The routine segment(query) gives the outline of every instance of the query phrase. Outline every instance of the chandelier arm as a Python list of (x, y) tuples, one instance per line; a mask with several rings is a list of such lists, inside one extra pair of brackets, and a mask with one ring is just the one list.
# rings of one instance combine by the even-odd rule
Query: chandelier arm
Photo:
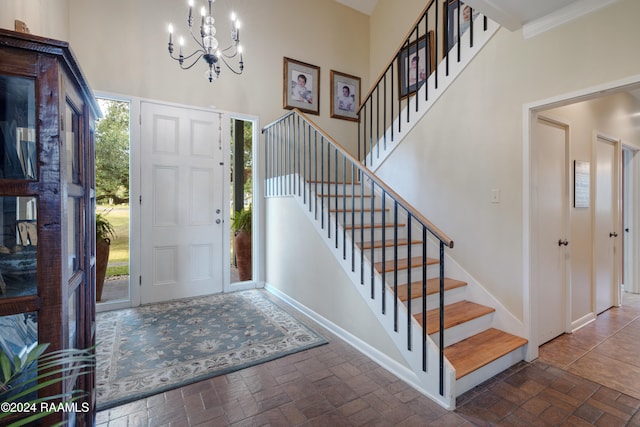
[(205, 50), (204, 45), (202, 41), (202, 37), (196, 37), (196, 36), (193, 32), (193, 28), (191, 27), (190, 26), (189, 31), (193, 39), (199, 47), (199, 51), (201, 48), (203, 51)]
[(182, 62), (180, 65), (181, 69), (186, 70), (190, 69), (191, 68), (196, 64), (197, 64), (202, 57), (203, 55), (204, 54), (198, 51), (186, 58), (185, 59), (193, 57), (196, 53), (199, 53), (199, 55), (190, 65), (186, 66)]
[(233, 72), (234, 74), (238, 75), (242, 74), (243, 70), (243, 64), (241, 61), (240, 66), (240, 70), (238, 71), (235, 70), (226, 60), (225, 56), (219, 56), (219, 57), (229, 70)]

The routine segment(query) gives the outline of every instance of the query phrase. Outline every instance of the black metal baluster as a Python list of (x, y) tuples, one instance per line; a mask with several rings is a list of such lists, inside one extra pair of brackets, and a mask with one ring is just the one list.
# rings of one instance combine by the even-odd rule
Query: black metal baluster
[(394, 299), (394, 331), (397, 332), (398, 330), (398, 297), (397, 299), (398, 291), (398, 203), (394, 198), (394, 242), (393, 246), (394, 258), (394, 295), (396, 296)]
[(382, 262), (382, 270), (381, 274), (382, 278), (381, 283), (382, 310), (382, 314), (386, 314), (386, 213), (385, 209), (386, 201), (386, 191), (382, 188), (381, 211), (382, 233), (381, 232)]
[(439, 392), (442, 397), (444, 394), (444, 290), (444, 243), (440, 241), (439, 259), (440, 263), (440, 274), (439, 278), (440, 282), (439, 307), (440, 310), (439, 315), (439, 376), (440, 374), (439, 383)]
[[(343, 172), (343, 199), (342, 203), (343, 221), (343, 234), (342, 238), (343, 246), (343, 260), (346, 260), (346, 228), (347, 224), (346, 219), (346, 183), (347, 177), (346, 170), (347, 168), (346, 157), (342, 154), (343, 164), (342, 168)], [(335, 207), (338, 209), (338, 206)]]
[(422, 355), (422, 370), (426, 372), (427, 370), (427, 360), (426, 362), (427, 354), (427, 258), (427, 227), (422, 224)]
[(375, 248), (375, 220), (374, 216), (375, 212), (374, 210), (375, 200), (375, 184), (373, 179), (371, 179), (371, 183), (370, 218), (370, 233), (371, 257), (370, 262), (371, 266), (370, 270), (371, 276), (370, 284), (371, 294), (371, 299), (375, 299), (375, 283), (374, 264), (375, 258), (374, 254)]
[[(339, 241), (338, 240), (339, 235), (338, 234), (338, 216), (339, 218), (338, 209), (338, 202), (339, 198), (338, 191), (338, 149), (334, 147), (335, 159), (334, 163), (335, 187), (335, 207), (334, 205), (335, 213), (335, 220), (334, 222), (335, 226), (334, 230), (335, 240), (335, 248), (338, 248)], [(344, 198), (344, 193), (343, 196)]]
[(321, 157), (320, 161), (321, 175), (320, 180), (321, 178), (321, 195), (320, 199), (321, 203), (321, 229), (324, 229), (325, 220), (324, 215), (325, 188), (324, 161), (324, 136), (320, 134), (320, 153)]
[[(376, 122), (375, 126), (376, 130), (376, 138), (377, 156), (378, 160), (380, 157), (380, 128), (379, 123), (380, 101), (380, 96), (379, 84), (376, 88)], [(373, 122), (373, 117), (371, 118), (372, 122)]]
[[(363, 181), (364, 177), (361, 172), (360, 191), (360, 207), (359, 205), (360, 213), (360, 221), (359, 225), (360, 233), (360, 251), (361, 263), (360, 268), (361, 276), (360, 280), (362, 285), (364, 285), (364, 230), (363, 226), (364, 218), (364, 196), (363, 192), (364, 190), (364, 186)], [(355, 223), (353, 227), (355, 231)]]
[(407, 292), (408, 296), (407, 301), (407, 349), (412, 352), (412, 306), (411, 289), (412, 251), (411, 245), (412, 229), (411, 225), (412, 219), (411, 213), (407, 210), (407, 235), (408, 245), (407, 250), (408, 254), (407, 257), (408, 261), (407, 278)]
[[(314, 218), (317, 222), (318, 216), (318, 203), (321, 202), (320, 194), (318, 192), (318, 143), (317, 139), (318, 135), (314, 130), (314, 175), (315, 197), (316, 199), (314, 207)], [(309, 128), (311, 133), (311, 126), (310, 128)]]
[[(351, 178), (352, 182), (351, 203), (351, 261), (352, 265), (351, 266), (352, 272), (355, 272), (355, 236), (354, 232), (355, 216), (355, 167), (354, 163), (351, 163)], [(358, 178), (360, 173), (358, 168)]]
[(390, 99), (391, 97), (390, 107), (391, 111), (390, 112), (390, 121), (391, 133), (390, 138), (391, 136), (391, 142), (395, 141), (394, 140), (394, 128), (393, 124), (394, 118), (394, 90), (395, 86), (394, 81), (394, 68), (392, 64), (391, 69), (391, 90)]
[(386, 124), (387, 118), (387, 73), (385, 72), (383, 79), (383, 89), (384, 93), (383, 102), (383, 127), (384, 148), (385, 152), (387, 148), (387, 134), (386, 130), (387, 128)]

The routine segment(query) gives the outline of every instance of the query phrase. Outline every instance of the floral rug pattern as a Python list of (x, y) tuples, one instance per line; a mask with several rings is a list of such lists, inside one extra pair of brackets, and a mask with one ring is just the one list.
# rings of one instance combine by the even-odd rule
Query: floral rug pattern
[(97, 314), (97, 365), (96, 382), (98, 411), (106, 409), (208, 378), (228, 373), (326, 343), (326, 340), (285, 312), (263, 295), (263, 291), (252, 290), (187, 299), (129, 309), (101, 313)]

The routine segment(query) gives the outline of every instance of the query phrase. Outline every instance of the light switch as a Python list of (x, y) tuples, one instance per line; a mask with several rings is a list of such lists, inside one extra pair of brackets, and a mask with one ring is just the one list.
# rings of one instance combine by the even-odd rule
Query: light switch
[(500, 189), (492, 189), (491, 192), (491, 203), (498, 204), (496, 203), (500, 203)]

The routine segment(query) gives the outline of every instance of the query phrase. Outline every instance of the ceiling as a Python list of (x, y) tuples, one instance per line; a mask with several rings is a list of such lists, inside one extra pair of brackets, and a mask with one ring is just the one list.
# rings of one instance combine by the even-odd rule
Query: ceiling
[[(546, 27), (558, 25), (615, 2), (619, 0), (465, 0), (466, 3), (477, 9), (501, 25), (512, 31), (528, 26), (540, 26), (541, 21), (552, 22), (543, 25)], [(379, 0), (335, 0), (338, 2), (368, 15), (372, 14)], [(556, 24), (552, 21), (560, 21)]]

